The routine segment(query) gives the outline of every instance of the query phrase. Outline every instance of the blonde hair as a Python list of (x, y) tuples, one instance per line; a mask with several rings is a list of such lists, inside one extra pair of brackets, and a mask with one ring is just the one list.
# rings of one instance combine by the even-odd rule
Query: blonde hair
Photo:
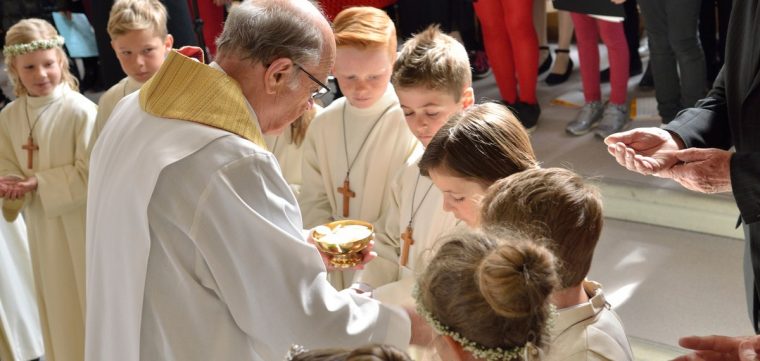
[(561, 263), (559, 271), (562, 289), (578, 285), (584, 280), (590, 269), (594, 251), (603, 227), (603, 217), (601, 196), (596, 188), (585, 183), (581, 176), (569, 170), (557, 168), (527, 170), (498, 181), (489, 189), (483, 201), (481, 221), (483, 228), (506, 227), (549, 240), (548, 244)]
[(296, 361), (412, 361), (412, 359), (402, 351), (390, 345), (367, 345), (354, 350), (334, 349), (327, 349), (310, 351), (306, 351), (294, 356), (289, 360)]
[(350, 7), (341, 11), (334, 19), (333, 24), (336, 43), (337, 47), (348, 46), (362, 49), (378, 47), (387, 47), (391, 61), (395, 61), (397, 43), (395, 26), (389, 16), (382, 10), (372, 7)]
[(297, 146), (301, 145), (305, 139), (306, 133), (310, 124), (317, 114), (318, 108), (322, 109), (316, 103), (312, 108), (303, 113), (300, 117), (290, 124), (291, 142)]
[(164, 5), (158, 0), (117, 0), (113, 5), (110, 11), (107, 27), (108, 35), (113, 39), (132, 31), (150, 29), (154, 35), (165, 39), (168, 34), (167, 23), (167, 11)]
[(432, 25), (422, 32), (414, 36), (405, 42), (394, 65), (391, 81), (396, 89), (401, 88), (423, 87), (432, 90), (445, 92), (453, 96), (455, 101), (459, 101), (465, 89), (472, 85), (472, 75), (467, 51), (461, 43), (441, 31), (438, 25)]
[[(5, 40), (6, 46), (30, 43), (36, 40), (54, 39), (60, 35), (51, 24), (44, 20), (35, 18), (21, 20), (9, 28), (6, 33)], [(14, 95), (18, 97), (30, 94), (21, 81), (15, 62), (17, 55), (9, 55), (4, 59), (7, 66), (6, 70), (14, 87)], [(61, 82), (66, 84), (74, 90), (78, 92), (78, 81), (69, 71), (69, 61), (62, 47), (55, 47), (53, 48), (58, 56), (61, 74)]]
[(525, 346), (528, 342), (538, 347), (544, 347), (549, 341), (547, 325), (551, 316), (550, 296), (558, 284), (554, 266), (554, 257), (549, 250), (534, 241), (526, 240), (515, 234), (509, 235), (502, 233), (497, 236), (477, 231), (466, 231), (447, 236), (441, 240), (442, 245), (418, 281), (417, 302), (442, 325), (484, 348), (507, 350)]
[(431, 169), (439, 169), (454, 176), (469, 179), (488, 187), (496, 181), (517, 172), (537, 167), (538, 165), (529, 137), (525, 129), (510, 110), (501, 105), (493, 103), (485, 103), (478, 105), (474, 105), (451, 117), (431, 140), (418, 164), (422, 175), (428, 176)]

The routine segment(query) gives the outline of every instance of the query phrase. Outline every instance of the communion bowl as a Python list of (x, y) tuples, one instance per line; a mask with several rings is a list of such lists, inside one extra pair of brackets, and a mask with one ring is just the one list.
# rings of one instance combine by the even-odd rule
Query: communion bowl
[(317, 248), (322, 252), (331, 256), (330, 263), (336, 268), (352, 268), (360, 264), (363, 258), (361, 251), (365, 249), (374, 238), (374, 228), (372, 224), (367, 222), (356, 220), (339, 220), (316, 227), (311, 231), (311, 237), (314, 241)]

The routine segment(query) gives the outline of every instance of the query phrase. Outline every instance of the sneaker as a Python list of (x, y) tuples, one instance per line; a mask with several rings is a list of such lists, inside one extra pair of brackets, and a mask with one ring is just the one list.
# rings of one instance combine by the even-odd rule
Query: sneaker
[(532, 133), (537, 126), (538, 121), (541, 111), (539, 104), (535, 103), (536, 104), (526, 103), (518, 100), (514, 107), (517, 117), (528, 133)]
[(617, 105), (608, 103), (604, 110), (604, 113), (600, 122), (595, 132), (597, 136), (603, 139), (626, 128), (626, 127), (630, 121), (628, 114), (626, 105)]
[(604, 111), (604, 106), (601, 101), (594, 101), (590, 102), (587, 102), (581, 109), (575, 119), (566, 126), (566, 132), (572, 135), (580, 136), (587, 133), (597, 125), (602, 118)]
[(491, 69), (485, 51), (471, 51), (470, 54), (470, 62), (472, 65), (472, 76), (473, 80), (481, 79), (487, 77), (491, 74)]

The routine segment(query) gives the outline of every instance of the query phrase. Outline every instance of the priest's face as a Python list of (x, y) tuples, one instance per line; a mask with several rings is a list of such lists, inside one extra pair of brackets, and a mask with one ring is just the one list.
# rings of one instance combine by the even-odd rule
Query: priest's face
[(392, 72), (393, 60), (387, 48), (382, 46), (363, 49), (350, 46), (342, 46), (337, 48), (335, 64), (333, 73), (343, 94), (351, 105), (358, 108), (367, 108), (372, 106), (380, 99), (387, 89)]
[(408, 126), (410, 130), (420, 141), (426, 148), (431, 139), (449, 118), (452, 115), (461, 111), (464, 107), (466, 97), (462, 97), (458, 102), (451, 93), (441, 90), (430, 89), (424, 86), (404, 88), (402, 87), (395, 88)]
[(442, 192), (444, 197), (443, 206), (444, 211), (451, 212), (458, 219), (463, 221), (471, 228), (476, 228), (480, 222), (481, 201), (488, 187), (479, 182), (465, 178), (453, 175), (449, 172), (443, 169), (434, 168), (429, 171), (430, 177), (435, 186)]
[(162, 36), (158, 35), (151, 29), (143, 29), (141, 30), (131, 30), (124, 34), (114, 38), (111, 43), (112, 47), (116, 54), (122, 68), (127, 75), (139, 82), (143, 83), (150, 79), (160, 68), (173, 45), (173, 39), (171, 35)]
[(62, 63), (60, 58), (59, 49), (53, 48), (54, 49), (39, 50), (29, 53), (15, 56), (13, 65), (17, 72), (21, 82), (28, 92), (33, 97), (50, 95), (61, 82), (62, 75)]

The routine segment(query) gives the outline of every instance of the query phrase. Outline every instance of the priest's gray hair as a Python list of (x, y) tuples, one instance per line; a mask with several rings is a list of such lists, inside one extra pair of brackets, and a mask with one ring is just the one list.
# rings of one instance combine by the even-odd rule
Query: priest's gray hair
[(216, 41), (219, 53), (234, 54), (242, 58), (267, 65), (278, 58), (290, 58), (294, 63), (303, 65), (307, 64), (312, 65), (319, 63), (322, 46), (324, 41), (323, 36), (310, 14), (301, 7), (306, 6), (314, 6), (319, 12), (319, 7), (313, 1), (299, 0), (254, 0), (244, 2), (231, 11), (225, 23), (224, 29)]

